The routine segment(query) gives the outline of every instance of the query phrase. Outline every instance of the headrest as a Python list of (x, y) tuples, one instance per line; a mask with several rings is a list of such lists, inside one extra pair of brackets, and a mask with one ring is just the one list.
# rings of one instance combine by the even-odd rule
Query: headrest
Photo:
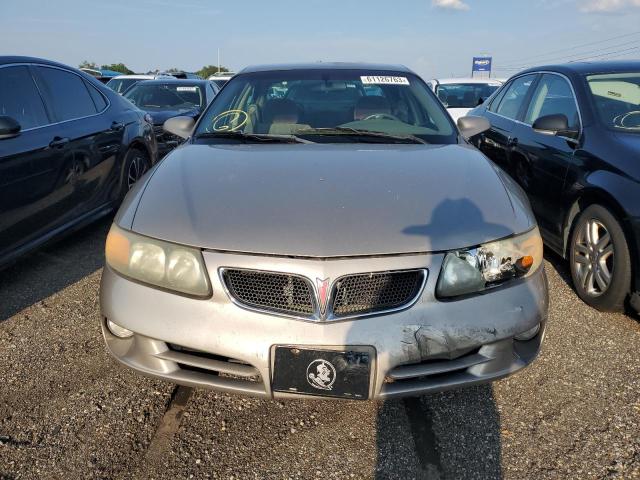
[(362, 120), (374, 114), (391, 114), (391, 106), (386, 98), (379, 96), (364, 96), (357, 101), (354, 110), (354, 120)]
[(284, 99), (272, 99), (266, 103), (263, 109), (263, 118), (264, 122), (269, 124), (274, 123), (288, 123), (293, 124), (298, 123), (300, 115), (299, 109), (296, 103), (290, 100)]

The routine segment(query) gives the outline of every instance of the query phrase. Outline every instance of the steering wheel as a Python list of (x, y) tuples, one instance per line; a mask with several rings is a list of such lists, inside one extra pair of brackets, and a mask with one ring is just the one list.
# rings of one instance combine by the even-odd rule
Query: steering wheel
[(385, 113), (377, 113), (371, 115), (364, 118), (365, 122), (367, 120), (375, 120), (384, 119), (397, 121), (401, 121), (399, 118), (391, 114)]
[[(640, 111), (632, 111), (616, 116), (613, 120), (614, 126), (625, 128), (640, 128)], [(626, 124), (628, 119), (633, 119), (632, 124), (630, 125)]]

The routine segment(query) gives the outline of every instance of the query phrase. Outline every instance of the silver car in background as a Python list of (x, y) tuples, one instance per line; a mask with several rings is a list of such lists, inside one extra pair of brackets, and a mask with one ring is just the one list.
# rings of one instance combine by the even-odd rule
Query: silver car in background
[(165, 129), (188, 140), (159, 163), (128, 195), (109, 232), (101, 291), (104, 339), (114, 358), (141, 373), (186, 385), (270, 398), (307, 398), (378, 399), (421, 394), (496, 380), (522, 369), (536, 358), (544, 336), (548, 304), (541, 238), (524, 193), (512, 180), (465, 140), (489, 127), (487, 120), (465, 116), (455, 126), (429, 87), (410, 70), (398, 66), (325, 63), (248, 68), (234, 77), (195, 124), (192, 118), (178, 117), (167, 121)]

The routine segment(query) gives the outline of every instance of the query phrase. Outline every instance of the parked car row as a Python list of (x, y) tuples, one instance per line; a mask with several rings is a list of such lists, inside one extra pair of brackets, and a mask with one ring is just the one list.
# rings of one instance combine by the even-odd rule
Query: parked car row
[[(145, 374), (179, 383), (263, 397), (378, 399), (420, 394), (490, 381), (512, 374), (535, 360), (545, 336), (548, 295), (543, 263), (543, 242), (569, 259), (578, 294), (598, 309), (622, 309), (628, 300), (638, 310), (640, 235), (638, 140), (640, 131), (640, 62), (576, 64), (527, 70), (501, 85), (469, 82), (427, 84), (408, 68), (385, 65), (330, 63), (252, 67), (238, 73), (219, 91), (211, 81), (161, 78), (140, 81), (120, 95), (75, 69), (39, 59), (0, 57), (0, 238), (11, 240), (0, 254), (2, 264), (52, 237), (108, 212), (124, 199), (108, 235), (101, 289), (102, 328), (108, 350), (122, 363)], [(455, 122), (440, 98), (451, 108), (476, 107)], [(167, 156), (157, 164), (158, 150)]]
[(224, 72), (220, 71), (208, 77), (208, 81), (209, 80), (215, 83), (221, 88), (236, 74), (233, 72)]
[(164, 79), (171, 79), (175, 78), (166, 74), (133, 74), (131, 75), (119, 75), (109, 80), (106, 85), (117, 93), (123, 94), (131, 87), (141, 81), (147, 80)]
[(217, 94), (219, 89), (215, 83), (205, 80), (182, 80), (171, 77), (139, 82), (127, 89), (123, 96), (137, 107), (148, 114), (153, 125), (158, 145), (158, 150), (160, 158), (181, 143), (182, 139), (163, 130), (163, 124), (167, 119), (177, 116), (187, 116), (196, 120)]
[(498, 79), (482, 78), (449, 78), (447, 79), (433, 79), (428, 83), (435, 93), (445, 106), (454, 120), (455, 121), (462, 117), (467, 115), (469, 111), (481, 104), (491, 96), (504, 82)]

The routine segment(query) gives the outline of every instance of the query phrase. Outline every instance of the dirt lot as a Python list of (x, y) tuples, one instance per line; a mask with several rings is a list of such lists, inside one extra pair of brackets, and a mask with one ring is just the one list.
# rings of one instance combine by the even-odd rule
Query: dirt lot
[(107, 219), (24, 259), (0, 275), (0, 479), (110, 478), (336, 478), (397, 479), (420, 478), (640, 478), (640, 323), (636, 317), (598, 313), (581, 303), (567, 283), (566, 267), (553, 255), (548, 255), (546, 267), (550, 282), (551, 310), (546, 343), (538, 362), (519, 374), (495, 384), (414, 399), (373, 403), (298, 401), (276, 402), (221, 395), (205, 390), (194, 390), (144, 378), (119, 366), (105, 351), (99, 328), (98, 289), (103, 261), (103, 243), (109, 223)]

